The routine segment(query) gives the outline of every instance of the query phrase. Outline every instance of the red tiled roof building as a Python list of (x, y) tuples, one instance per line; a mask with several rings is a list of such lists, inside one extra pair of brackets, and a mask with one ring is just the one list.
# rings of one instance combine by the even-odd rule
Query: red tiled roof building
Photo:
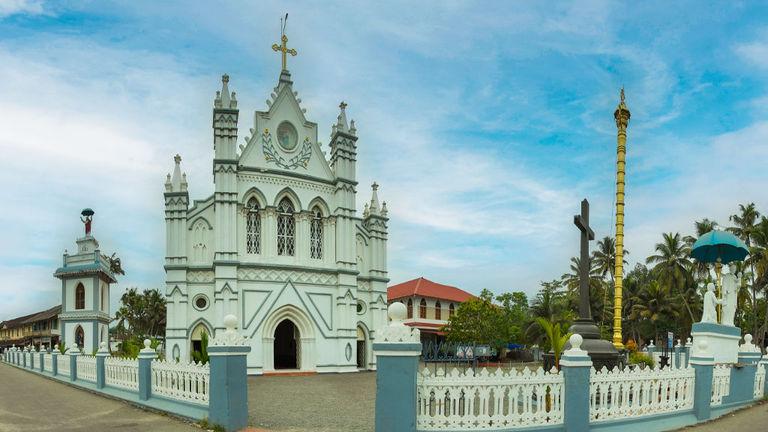
[(399, 301), (407, 306), (407, 318), (404, 324), (419, 328), (422, 335), (422, 341), (440, 339), (445, 335), (441, 330), (460, 303), (474, 297), (473, 295), (456, 287), (437, 283), (422, 277), (391, 286), (387, 289), (387, 299), (388, 303)]

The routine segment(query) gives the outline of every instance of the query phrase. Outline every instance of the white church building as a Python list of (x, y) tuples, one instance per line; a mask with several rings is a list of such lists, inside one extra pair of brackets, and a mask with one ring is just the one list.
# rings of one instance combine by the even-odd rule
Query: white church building
[(267, 104), (268, 110), (254, 112), (252, 128), (243, 145), (238, 145), (239, 111), (235, 94), (228, 89), (229, 76), (222, 76), (222, 88), (214, 98), (212, 167), (215, 192), (206, 198), (190, 202), (186, 174), (181, 174), (181, 159), (177, 154), (174, 169), (165, 182), (167, 332), (165, 345), (168, 358), (189, 359), (193, 350), (200, 350), (203, 332), (211, 335), (223, 328), (223, 316), (233, 314), (239, 318), (239, 331), (250, 339), (252, 349), (247, 359), (249, 375), (280, 372), (345, 372), (376, 368), (371, 348), (375, 330), (386, 321), (387, 295), (387, 203), (379, 203), (376, 183), (361, 218), (356, 208), (357, 180), (356, 174), (357, 136), (354, 121), (348, 123), (343, 102), (336, 124), (332, 125), (329, 157), (325, 156), (318, 142), (318, 125), (308, 120), (288, 71), (284, 68)]

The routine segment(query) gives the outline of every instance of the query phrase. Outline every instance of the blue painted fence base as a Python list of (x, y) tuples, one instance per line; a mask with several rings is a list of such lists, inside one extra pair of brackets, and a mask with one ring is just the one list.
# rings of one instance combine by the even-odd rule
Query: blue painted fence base
[(221, 426), (228, 431), (236, 431), (248, 426), (247, 379), (243, 379), (247, 374), (247, 354), (251, 350), (250, 346), (208, 346), (208, 352), (211, 371), (209, 409), (210, 415), (208, 420), (212, 424)]
[(417, 380), (418, 364), (421, 353), (421, 343), (374, 343), (373, 348), (377, 362), (375, 421), (375, 432), (416, 432)]

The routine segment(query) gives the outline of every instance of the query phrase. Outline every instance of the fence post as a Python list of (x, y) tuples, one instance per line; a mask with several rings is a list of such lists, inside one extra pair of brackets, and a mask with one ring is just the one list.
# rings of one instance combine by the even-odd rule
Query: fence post
[(714, 363), (714, 357), (708, 351), (708, 341), (699, 338), (696, 343), (696, 347), (690, 360), (690, 363), (695, 371), (694, 398), (694, 413), (699, 421), (710, 419), (711, 411), (711, 405)]
[(138, 356), (138, 368), (139, 400), (148, 400), (151, 396), (151, 361), (157, 358), (157, 354), (155, 350), (150, 347), (151, 341), (148, 339), (144, 339), (144, 347), (140, 352)]
[(211, 341), (207, 349), (209, 357), (210, 374), (209, 391), (209, 420), (211, 424), (222, 426), (226, 431), (236, 431), (248, 426), (247, 373), (247, 355), (251, 350), (248, 339), (240, 334), (236, 329), (238, 322), (237, 316), (227, 315), (223, 319), (226, 330), (218, 333)]
[(70, 357), (70, 381), (76, 381), (77, 377), (77, 358), (80, 354), (79, 348), (76, 344), (73, 348), (68, 349), (67, 353)]
[(758, 362), (758, 367), (763, 367), (765, 370), (766, 374), (766, 378), (764, 381), (764, 388), (763, 393), (764, 397), (768, 395), (768, 354), (764, 355), (763, 355), (759, 363)]
[(407, 315), (406, 305), (394, 301), (388, 308), (388, 316), (391, 321), (378, 331), (373, 350), (377, 360), (375, 416), (375, 432), (415, 432), (417, 416), (417, 379), (419, 359), (422, 349), (419, 330), (405, 325), (403, 321)]
[(39, 369), (41, 373), (44, 372), (45, 368), (44, 357), (46, 352), (45, 351), (41, 344), (41, 348), (38, 353), (39, 355)]
[(101, 389), (105, 387), (105, 359), (110, 356), (110, 354), (106, 347), (106, 342), (102, 341), (100, 344), (100, 347), (96, 354), (96, 384), (98, 389)]
[(731, 372), (729, 388), (729, 394), (723, 398), (723, 403), (746, 402), (751, 402), (754, 398), (754, 391), (755, 377), (757, 369), (757, 364), (760, 360), (761, 354), (760, 350), (752, 342), (753, 337), (747, 333), (744, 337), (744, 343), (740, 345), (737, 360), (743, 366), (738, 368), (732, 368)]
[(677, 343), (674, 347), (674, 366), (677, 370), (678, 369), (680, 368), (682, 363), (681, 360), (681, 354), (683, 349), (681, 344), (681, 340), (677, 338)]
[(692, 347), (693, 346), (691, 337), (688, 337), (685, 346), (685, 367), (688, 367), (690, 362)]
[(27, 366), (27, 354), (29, 350), (29, 349), (28, 345), (27, 347), (24, 347), (22, 351), (22, 366), (26, 368)]
[(564, 351), (559, 363), (564, 380), (564, 423), (566, 432), (589, 432), (590, 411), (589, 400), (590, 376), (593, 364), (587, 352), (580, 349), (583, 342), (582, 336), (578, 334), (572, 334), (569, 340), (571, 348)]
[(52, 373), (55, 377), (56, 376), (58, 372), (58, 355), (60, 355), (60, 353), (58, 344), (55, 344), (51, 353), (52, 357)]
[(35, 353), (35, 349), (34, 345), (30, 345), (28, 351), (29, 363), (28, 367), (32, 370), (34, 370), (35, 360), (34, 362)]

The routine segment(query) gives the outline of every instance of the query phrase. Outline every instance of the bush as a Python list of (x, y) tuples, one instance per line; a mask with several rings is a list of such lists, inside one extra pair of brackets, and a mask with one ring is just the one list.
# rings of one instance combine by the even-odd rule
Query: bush
[(646, 354), (639, 352), (634, 352), (630, 353), (629, 360), (629, 364), (643, 365), (647, 366), (651, 368), (655, 367), (655, 363), (654, 359), (650, 356)]

